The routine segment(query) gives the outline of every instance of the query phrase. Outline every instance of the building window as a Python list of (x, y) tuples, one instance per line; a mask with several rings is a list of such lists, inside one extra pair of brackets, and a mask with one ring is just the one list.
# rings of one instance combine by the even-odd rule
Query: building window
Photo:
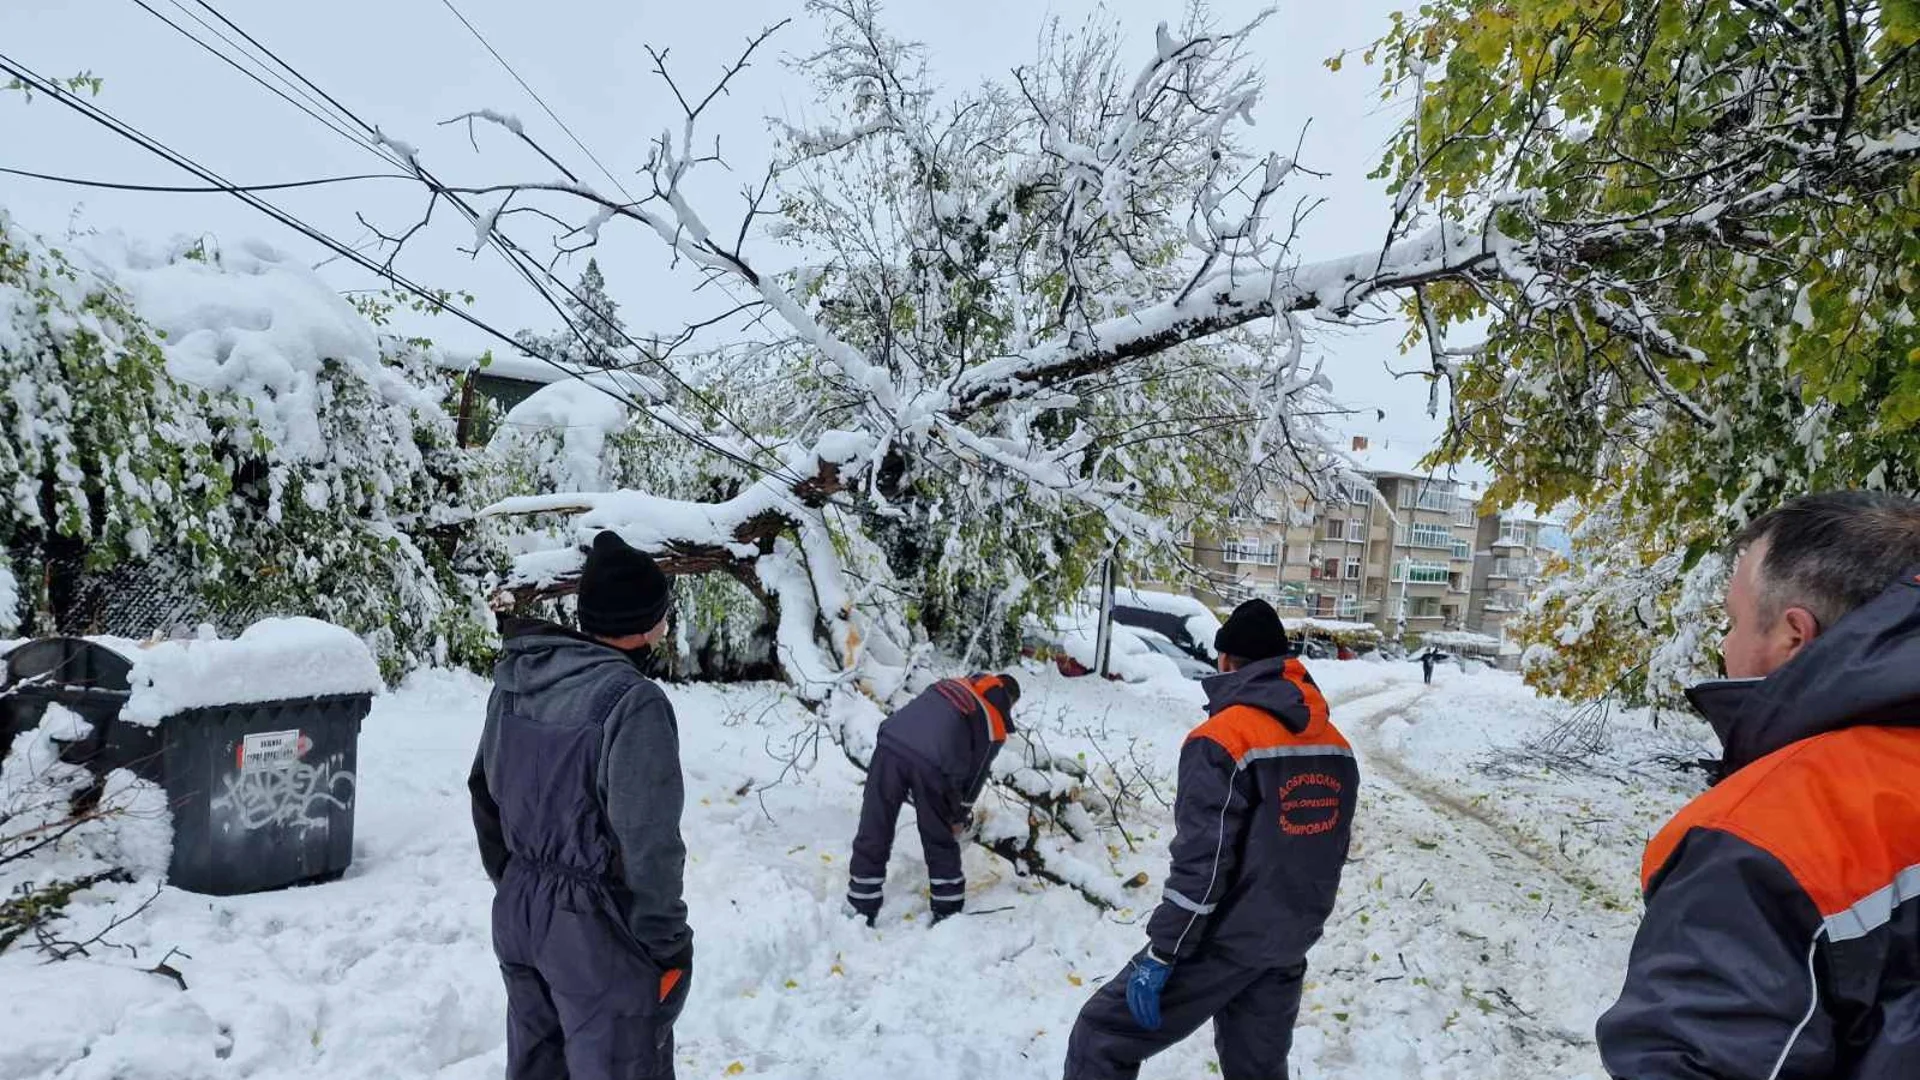
[(1443, 563), (1401, 560), (1394, 565), (1393, 581), (1417, 584), (1447, 584), (1450, 579), (1450, 568)]
[(1524, 578), (1536, 574), (1539, 566), (1533, 559), (1524, 557), (1501, 557), (1493, 560), (1489, 576), (1500, 578)]
[(1346, 580), (1360, 580), (1362, 565), (1360, 558), (1350, 556), (1345, 560), (1344, 576)]
[(1473, 499), (1462, 497), (1457, 502), (1454, 519), (1457, 525), (1474, 525), (1477, 520), (1477, 503)]
[(1403, 480), (1397, 482), (1397, 498), (1396, 503), (1399, 508), (1404, 509), (1412, 508), (1413, 502), (1413, 488), (1411, 482)]
[(1427, 483), (1420, 488), (1417, 505), (1422, 509), (1442, 511), (1453, 513), (1456, 509), (1456, 502), (1453, 485), (1442, 483)]
[(1451, 544), (1451, 554), (1454, 559), (1466, 559), (1471, 557), (1471, 546), (1466, 540), (1454, 539)]
[(1422, 523), (1414, 523), (1410, 529), (1410, 546), (1429, 548), (1451, 548), (1455, 540), (1450, 527), (1442, 524)]
[(1338, 579), (1340, 572), (1340, 560), (1336, 558), (1329, 558), (1324, 560), (1321, 570), (1321, 577), (1328, 580)]
[(1430, 597), (1417, 597), (1408, 599), (1407, 617), (1416, 619), (1427, 618), (1437, 618), (1441, 616), (1440, 604), (1438, 598)]
[(1326, 539), (1333, 540), (1341, 540), (1345, 538), (1346, 521), (1342, 519), (1329, 519), (1326, 523)]
[(1350, 541), (1359, 541), (1365, 539), (1366, 535), (1365, 527), (1362, 521), (1358, 519), (1348, 519), (1347, 526), (1347, 536)]
[(1358, 614), (1359, 606), (1358, 597), (1353, 594), (1346, 594), (1340, 598), (1338, 613), (1342, 618), (1352, 618)]
[(1499, 544), (1515, 546), (1532, 546), (1529, 527), (1525, 522), (1502, 521), (1498, 540)]
[(1258, 538), (1243, 537), (1236, 540), (1227, 541), (1224, 547), (1223, 560), (1230, 565), (1276, 565), (1278, 561), (1278, 550), (1277, 545), (1264, 542)]

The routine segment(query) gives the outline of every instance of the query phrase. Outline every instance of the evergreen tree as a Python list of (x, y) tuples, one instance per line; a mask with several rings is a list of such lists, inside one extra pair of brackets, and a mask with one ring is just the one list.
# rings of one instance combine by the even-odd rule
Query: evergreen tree
[(548, 335), (523, 330), (515, 337), (521, 345), (537, 356), (580, 367), (608, 368), (621, 366), (632, 356), (633, 350), (623, 323), (618, 316), (618, 304), (607, 295), (604, 277), (595, 259), (590, 259), (572, 292), (562, 298), (568, 324)]

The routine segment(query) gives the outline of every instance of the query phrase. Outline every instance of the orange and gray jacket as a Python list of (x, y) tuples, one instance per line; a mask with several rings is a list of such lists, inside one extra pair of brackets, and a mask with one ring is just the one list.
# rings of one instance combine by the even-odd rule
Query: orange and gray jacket
[(1725, 745), (1724, 780), (1686, 807), (1650, 843), (1642, 866), (1647, 913), (1634, 945), (1622, 998), (1598, 1023), (1599, 1048), (1610, 1075), (1627, 1080), (1890, 1080), (1920, 1077), (1920, 581), (1907, 577), (1838, 622), (1768, 679), (1705, 683), (1689, 694)]
[(1190, 733), (1181, 751), (1175, 811), (1177, 829), (1162, 901), (1147, 925), (1152, 951), (1164, 961), (1179, 961), (1202, 951), (1251, 969), (1297, 965), (1317, 939), (1332, 908), (1348, 851), (1359, 776), (1352, 749), (1329, 721), (1326, 701), (1300, 661), (1275, 657), (1205, 681), (1210, 718)]
[(904, 754), (937, 776), (949, 800), (945, 806), (931, 808), (950, 824), (964, 822), (989, 777), (991, 765), (1012, 730), (1010, 698), (998, 675), (977, 675), (970, 678), (941, 680), (883, 721), (876, 736), (880, 748)]

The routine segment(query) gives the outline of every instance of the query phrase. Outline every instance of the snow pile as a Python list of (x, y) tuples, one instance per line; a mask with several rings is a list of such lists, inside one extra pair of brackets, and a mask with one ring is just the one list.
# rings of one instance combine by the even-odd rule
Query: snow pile
[[(31, 897), (55, 905), (64, 885), (95, 883), (74, 895), (64, 909), (47, 913), (37, 927), (57, 942), (86, 942), (112, 927), (116, 919), (131, 918), (140, 901), (155, 892), (171, 858), (171, 809), (164, 790), (124, 769), (113, 770), (100, 782), (85, 767), (61, 760), (65, 746), (92, 737), (93, 725), (58, 703), (47, 705), (38, 725), (17, 735), (0, 762), (0, 895), (12, 901)], [(14, 1046), (31, 1045), (32, 1027), (11, 1033), (0, 1027), (0, 1075), (25, 1077), (33, 1073), (14, 1057)], [(7, 954), (40, 957), (37, 937), (29, 932), (12, 943)], [(0, 939), (10, 929), (23, 931), (30, 908), (21, 908), (0, 919)], [(76, 809), (75, 798), (95, 790), (98, 797)]]
[(313, 618), (262, 619), (233, 640), (177, 640), (130, 650), (132, 696), (120, 715), (125, 721), (149, 726), (183, 711), (200, 707), (379, 692), (385, 687), (377, 663), (364, 642), (348, 630)]
[(139, 878), (163, 874), (171, 858), (171, 815), (165, 791), (122, 768), (107, 773), (93, 812), (83, 821), (73, 821), (71, 799), (95, 783), (87, 768), (61, 760), (62, 747), (91, 738), (94, 726), (64, 705), (48, 704), (37, 727), (18, 733), (0, 765), (0, 855), (15, 854), (21, 848), (67, 829), (51, 847), (38, 849), (29, 858), (1, 860), (0, 888), (9, 894), (24, 882), (74, 878), (92, 870), (117, 868)]
[(203, 248), (139, 243), (115, 232), (91, 237), (83, 247), (103, 276), (126, 290), (142, 319), (165, 334), (168, 369), (175, 377), (208, 390), (230, 392), (249, 404), (252, 418), (280, 454), (293, 461), (322, 461), (332, 456), (321, 415), (328, 402), (323, 368), (330, 362), (351, 365), (376, 388), (387, 403), (421, 410), (438, 408), (438, 402), (382, 364), (380, 342), (371, 324), (302, 262), (257, 240), (207, 254)]
[(588, 492), (604, 490), (613, 483), (605, 467), (606, 441), (627, 425), (629, 410), (621, 401), (586, 381), (564, 380), (546, 385), (508, 412), (488, 451), (511, 461), (518, 455), (543, 464), (538, 479), (547, 491)]

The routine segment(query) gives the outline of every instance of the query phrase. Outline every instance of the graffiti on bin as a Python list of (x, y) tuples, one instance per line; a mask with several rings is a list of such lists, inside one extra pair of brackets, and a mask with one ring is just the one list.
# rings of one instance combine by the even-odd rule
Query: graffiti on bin
[(225, 791), (213, 799), (213, 809), (230, 813), (238, 827), (250, 831), (272, 826), (306, 827), (328, 823), (328, 808), (350, 809), (357, 781), (354, 772), (340, 768), (333, 759), (314, 764), (289, 757), (244, 768), (223, 777)]

